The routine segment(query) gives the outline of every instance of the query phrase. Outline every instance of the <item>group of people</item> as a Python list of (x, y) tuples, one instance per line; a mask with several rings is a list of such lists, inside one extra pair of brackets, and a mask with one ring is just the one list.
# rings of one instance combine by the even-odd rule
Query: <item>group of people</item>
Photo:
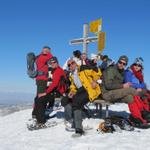
[[(78, 50), (73, 52), (73, 57), (69, 58), (63, 67), (63, 70), (60, 66), (57, 58), (51, 54), (51, 48), (47, 46), (44, 46), (41, 53), (36, 59), (37, 71), (38, 73), (36, 77), (37, 93), (34, 101), (34, 105), (32, 115), (37, 120), (37, 124), (42, 127), (46, 124), (47, 119), (45, 115), (45, 111), (47, 107), (53, 107), (54, 105), (56, 95), (61, 96), (61, 104), (64, 108), (64, 114), (65, 122), (70, 123), (71, 127), (74, 128), (75, 134), (80, 135), (84, 134), (82, 123), (82, 114), (84, 107), (88, 102), (92, 102), (99, 97), (101, 97), (107, 101), (109, 101), (113, 103), (118, 102), (123, 102), (128, 104), (129, 109), (131, 113), (129, 119), (133, 126), (144, 128), (148, 128), (149, 127), (148, 123), (150, 122), (150, 94), (148, 90), (144, 81), (143, 70), (143, 59), (140, 57), (135, 59), (133, 63), (129, 68), (125, 69), (128, 64), (128, 57), (124, 55), (120, 57), (116, 64), (106, 55), (96, 55), (89, 60), (86, 53), (82, 53)], [(99, 58), (102, 62), (100, 66), (98, 66), (97, 61)]]

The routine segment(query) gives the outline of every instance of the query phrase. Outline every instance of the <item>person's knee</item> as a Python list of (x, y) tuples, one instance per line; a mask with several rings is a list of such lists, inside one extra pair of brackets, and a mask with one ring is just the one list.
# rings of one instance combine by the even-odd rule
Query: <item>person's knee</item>
[(126, 96), (123, 100), (123, 102), (128, 103), (132, 103), (133, 101), (133, 95), (130, 95)]
[(80, 109), (81, 109), (81, 105), (78, 100), (74, 99), (72, 105), (72, 107), (74, 111)]
[(61, 100), (61, 106), (65, 107), (69, 102), (69, 98), (67, 97), (63, 97)]

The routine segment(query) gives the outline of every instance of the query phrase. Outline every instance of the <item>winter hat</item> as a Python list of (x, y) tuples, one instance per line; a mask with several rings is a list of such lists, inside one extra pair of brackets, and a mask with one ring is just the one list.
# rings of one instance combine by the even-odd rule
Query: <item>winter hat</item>
[(137, 64), (141, 66), (142, 67), (143, 67), (143, 63), (144, 61), (142, 57), (137, 57), (139, 58), (136, 58), (133, 64)]
[(51, 60), (48, 61), (48, 63), (57, 62), (58, 63), (57, 57), (53, 57), (49, 59)]
[(103, 55), (102, 58), (102, 60), (106, 59), (107, 61), (109, 59), (108, 55)]
[(48, 46), (44, 46), (43, 49), (47, 49), (50, 50), (52, 49)]
[(118, 62), (122, 60), (126, 62), (127, 65), (128, 63), (128, 57), (124, 55), (122, 55), (122, 57), (121, 55), (118, 61)]
[(75, 50), (74, 52), (73, 50), (73, 55), (78, 58), (80, 58), (81, 54), (80, 50)]

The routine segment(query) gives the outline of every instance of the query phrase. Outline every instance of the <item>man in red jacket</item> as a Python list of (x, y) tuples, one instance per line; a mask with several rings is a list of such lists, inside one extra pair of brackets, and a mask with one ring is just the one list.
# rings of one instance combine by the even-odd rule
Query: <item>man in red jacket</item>
[[(38, 74), (36, 78), (37, 92), (35, 99), (35, 101), (38, 100), (38, 98), (42, 96), (42, 94), (43, 96), (47, 87), (48, 75), (48, 65), (47, 63), (50, 58), (52, 58), (52, 54), (50, 52), (51, 48), (47, 46), (44, 46), (40, 55), (38, 55), (36, 59), (36, 63)], [(32, 113), (32, 117), (35, 117), (36, 115), (36, 101), (34, 104), (34, 107)]]
[(61, 95), (63, 95), (64, 94), (66, 90), (66, 86), (65, 81), (64, 82), (66, 75), (65, 77), (65, 73), (61, 67), (59, 66), (58, 61), (56, 57), (52, 57), (49, 61), (48, 63), (50, 64), (53, 70), (52, 71), (52, 82), (49, 86), (45, 91), (43, 94), (41, 94), (36, 102), (36, 110), (37, 108), (36, 118), (39, 125), (44, 125), (45, 121), (46, 123), (45, 111), (47, 102), (53, 101), (53, 93), (56, 92), (60, 94)]
[(43, 48), (41, 54), (37, 57), (36, 62), (38, 74), (36, 78), (37, 90), (37, 95), (38, 97), (42, 96), (42, 93), (44, 93), (47, 86), (48, 74), (48, 66), (47, 62), (51, 59), (49, 58), (52, 58), (52, 54), (50, 52), (51, 48), (50, 48), (46, 46), (44, 47)]

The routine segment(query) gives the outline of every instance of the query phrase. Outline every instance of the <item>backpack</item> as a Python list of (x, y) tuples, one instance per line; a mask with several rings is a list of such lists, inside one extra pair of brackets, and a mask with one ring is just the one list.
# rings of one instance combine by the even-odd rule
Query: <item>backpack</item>
[(30, 78), (35, 78), (36, 77), (38, 73), (36, 69), (36, 63), (35, 65), (36, 58), (35, 54), (32, 52), (31, 52), (27, 54), (27, 73)]
[(114, 115), (116, 116), (111, 116), (104, 119), (104, 122), (101, 122), (98, 127), (97, 131), (103, 133), (112, 133), (116, 131), (119, 132), (121, 132), (121, 130), (132, 131), (134, 130), (134, 128), (131, 124), (128, 119), (124, 118), (125, 117)]

